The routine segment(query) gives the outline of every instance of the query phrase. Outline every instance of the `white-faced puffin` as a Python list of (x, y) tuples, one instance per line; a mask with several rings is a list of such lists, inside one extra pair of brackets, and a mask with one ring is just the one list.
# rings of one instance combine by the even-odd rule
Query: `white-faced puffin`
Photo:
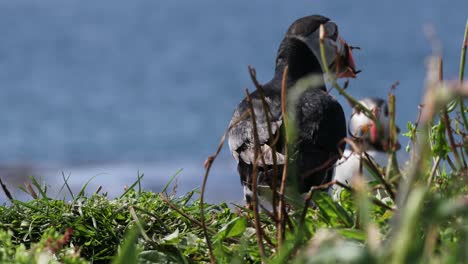
[[(359, 147), (378, 164), (385, 167), (388, 161), (387, 148), (389, 137), (389, 110), (386, 101), (380, 98), (366, 98), (359, 101), (365, 107), (370, 110), (379, 121), (381, 128), (380, 135), (374, 121), (356, 108), (354, 108), (349, 121), (349, 128), (350, 136), (355, 139)], [(360, 155), (348, 149), (344, 153), (342, 158), (338, 160), (336, 165), (334, 179), (346, 184), (352, 185), (352, 179), (359, 174)], [(333, 198), (338, 199), (341, 189), (338, 185), (334, 185), (330, 191), (334, 194)], [(363, 176), (366, 181), (372, 181), (374, 178), (369, 171), (363, 168)]]
[[(350, 77), (354, 78), (357, 73), (350, 46), (339, 36), (337, 25), (328, 18), (320, 15), (313, 15), (298, 19), (288, 29), (277, 53), (275, 73), (272, 80), (262, 86), (267, 104), (271, 113), (269, 120), (273, 134), (273, 139), (269, 135), (267, 121), (259, 92), (255, 91), (250, 94), (258, 130), (258, 138), (263, 158), (257, 162), (258, 167), (257, 182), (258, 186), (268, 187), (272, 185), (273, 171), (273, 157), (270, 146), (279, 132), (279, 138), (275, 146), (279, 175), (281, 179), (284, 161), (284, 130), (281, 109), (281, 83), (284, 70), (288, 65), (287, 82), (287, 90), (293, 87), (299, 79), (313, 75), (317, 75), (321, 83), (310, 87), (301, 94), (295, 104), (295, 119), (297, 130), (297, 138), (293, 160), (296, 169), (294, 175), (298, 193), (305, 193), (313, 186), (317, 186), (332, 180), (334, 162), (338, 160), (345, 146), (340, 143), (346, 135), (346, 120), (341, 105), (327, 92), (324, 79), (324, 69), (320, 51), (320, 24), (324, 29), (324, 43), (326, 60), (330, 71), (338, 77)], [(229, 132), (228, 144), (231, 152), (238, 164), (238, 171), (244, 190), (244, 196), (248, 207), (252, 204), (252, 177), (254, 157), (254, 140), (253, 129), (249, 115), (239, 121), (244, 112), (248, 111), (247, 99), (243, 99), (235, 110), (231, 121), (231, 125), (235, 124)]]

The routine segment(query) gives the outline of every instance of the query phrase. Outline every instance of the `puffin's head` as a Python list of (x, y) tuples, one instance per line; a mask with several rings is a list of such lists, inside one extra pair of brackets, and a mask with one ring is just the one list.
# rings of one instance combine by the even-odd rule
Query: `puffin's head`
[(356, 108), (354, 108), (350, 119), (349, 132), (352, 137), (361, 139), (369, 145), (377, 149), (381, 149), (386, 150), (389, 138), (389, 122), (390, 122), (388, 105), (385, 100), (378, 98), (366, 98), (359, 101), (365, 107), (370, 110), (379, 122), (381, 127), (380, 134), (376, 124), (373, 120), (367, 117), (363, 112)]
[(297, 39), (306, 44), (320, 63), (323, 71), (324, 69), (324, 63), (322, 62), (320, 48), (320, 25), (323, 25), (324, 31), (324, 44), (326, 61), (331, 72), (335, 73), (338, 78), (343, 77), (349, 77), (354, 78), (358, 72), (356, 70), (351, 48), (339, 35), (337, 25), (328, 18), (318, 15), (314, 15), (301, 18), (295, 21), (289, 28), (286, 34), (285, 38)]

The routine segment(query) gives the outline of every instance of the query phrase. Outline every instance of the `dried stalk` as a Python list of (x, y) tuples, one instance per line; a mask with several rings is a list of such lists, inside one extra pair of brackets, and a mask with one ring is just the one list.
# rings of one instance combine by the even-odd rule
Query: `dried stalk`
[(208, 157), (204, 164), (205, 169), (205, 173), (204, 175), (200, 193), (200, 221), (203, 232), (207, 245), (210, 256), (210, 263), (216, 263), (210, 239), (208, 235), (208, 231), (206, 225), (205, 217), (204, 212), (204, 197), (208, 176), (213, 163), (219, 154), (224, 144), (227, 135), (231, 128), (235, 126), (248, 115), (248, 112), (244, 112), (238, 119), (231, 123), (231, 124), (226, 130), (221, 138), (217, 148), (215, 154)]
[(435, 161), (431, 170), (430, 176), (429, 177), (427, 181), (427, 186), (430, 186), (432, 183), (435, 176), (435, 174), (439, 165), (441, 158), (442, 157), (438, 156), (437, 157)]
[(258, 195), (257, 188), (258, 164), (259, 154), (261, 154), (257, 127), (254, 109), (252, 103), (248, 90), (245, 90), (246, 96), (246, 101), (249, 109), (250, 115), (250, 119), (252, 126), (253, 130), (254, 142), (254, 155), (253, 170), (251, 176), (251, 182), (253, 195), (252, 199), (253, 207), (254, 218), (256, 233), (257, 242), (262, 260), (263, 261), (266, 259), (262, 236), (262, 231), (260, 223), (260, 218), (258, 210)]
[(190, 221), (201, 227), (203, 227), (203, 223), (197, 220), (192, 218), (192, 217), (188, 215), (184, 212), (182, 211), (176, 206), (171, 202), (169, 200), (166, 196), (161, 193), (159, 195), (162, 200), (171, 208)]
[(375, 175), (378, 175), (378, 180), (383, 184), (384, 188), (390, 197), (394, 202), (395, 198), (395, 193), (390, 183), (383, 177), (378, 169), (367, 153), (365, 153), (365, 157), (364, 162), (368, 168), (373, 170), (375, 173), (376, 171)]
[[(398, 138), (397, 131), (395, 123), (395, 96), (393, 93), (389, 93), (388, 97), (390, 122), (389, 120), (389, 149), (388, 147), (389, 157), (387, 167), (386, 175), (386, 179), (392, 179), (395, 175), (399, 175), (400, 173), (398, 165), (398, 161), (396, 157), (397, 144)], [(398, 83), (395, 83), (392, 87), (393, 90)], [(395, 197), (393, 196), (392, 200)]]
[(305, 204), (301, 215), (300, 222), (299, 227), (300, 225), (300, 230), (302, 229), (305, 222), (305, 219), (308, 208), (309, 210), (311, 200), (313, 196), (313, 193), (317, 190), (325, 190), (334, 185), (338, 183), (338, 181), (334, 180), (327, 183), (320, 185), (316, 186), (312, 186), (307, 194), (305, 201)]
[[(270, 149), (272, 157), (273, 165), (273, 176), (271, 189), (272, 191), (272, 199), (273, 219), (276, 223), (278, 221), (276, 217), (277, 217), (277, 183), (279, 174), (277, 161), (276, 150), (276, 145), (277, 141), (274, 136), (272, 131), (271, 122), (271, 112), (265, 98), (265, 94), (263, 88), (258, 81), (256, 77), (256, 72), (253, 67), (249, 66), (249, 72), (251, 79), (260, 95), (261, 100), (264, 113), (266, 118), (267, 126), (269, 137), (269, 141)], [(279, 129), (277, 129), (278, 138), (280, 134)], [(265, 162), (262, 163), (266, 166)]]
[(309, 170), (302, 174), (302, 178), (305, 178), (310, 176), (313, 174), (323, 170), (328, 169), (334, 166), (335, 162), (336, 162), (337, 156), (332, 156), (319, 166)]
[[(462, 162), (459, 155), (458, 151), (456, 147), (454, 137), (451, 128), (450, 123), (450, 119), (446, 107), (443, 107), (442, 112), (442, 122), (444, 122), (449, 141), (449, 144), (459, 169), (461, 169), (463, 166)], [(439, 65), (438, 72), (438, 79), (441, 83), (443, 80), (443, 61), (441, 57), (439, 57), (438, 60)]]
[[(284, 140), (284, 160), (283, 171), (280, 188), (278, 206), (277, 238), (278, 242), (278, 249), (280, 250), (282, 247), (284, 236), (285, 229), (284, 222), (284, 216), (285, 212), (284, 203), (284, 196), (288, 166), (289, 162), (288, 147), (289, 141), (288, 143), (287, 131)], [(283, 73), (282, 79), (281, 94), (281, 109), (283, 121), (283, 125), (286, 130), (288, 129), (288, 118), (286, 106), (287, 82), (288, 70), (289, 68), (287, 64)]]
[[(467, 20), (465, 28), (464, 38), (462, 44), (460, 60), (459, 73), (459, 81), (463, 83), (464, 75), (465, 63), (466, 57), (466, 53), (468, 45), (468, 20)], [(465, 111), (464, 101), (462, 96), (458, 96), (458, 102), (460, 107), (460, 111), (465, 129), (466, 131), (468, 128), (468, 121), (466, 116)]]
[(0, 184), (6, 196), (9, 200), (9, 201), (13, 203), (13, 198), (10, 192), (6, 186), (1, 179), (0, 177)]

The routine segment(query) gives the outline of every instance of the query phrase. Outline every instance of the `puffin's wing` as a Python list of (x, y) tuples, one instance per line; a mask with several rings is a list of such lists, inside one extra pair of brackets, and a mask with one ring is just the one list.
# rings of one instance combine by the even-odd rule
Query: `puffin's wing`
[[(238, 163), (240, 158), (245, 164), (252, 164), (254, 160), (254, 140), (253, 129), (250, 116), (246, 116), (241, 120), (239, 120), (243, 113), (248, 110), (246, 101), (244, 100), (239, 105), (235, 111), (232, 119), (230, 123), (231, 129), (229, 132), (228, 144), (233, 156)], [(267, 120), (261, 99), (255, 98), (255, 94), (252, 94), (252, 105), (254, 110), (261, 152), (266, 165), (273, 165), (273, 157), (271, 147), (267, 144), (271, 142), (268, 130), (268, 122), (269, 121), (274, 138), (281, 130), (282, 122), (280, 107), (280, 100), (273, 100), (267, 97), (266, 101), (270, 109), (270, 113), (268, 121)], [(284, 164), (284, 155), (279, 151), (281, 148), (277, 142), (276, 149), (277, 164)], [(263, 167), (263, 162), (261, 158), (258, 164)]]
[[(346, 121), (343, 109), (339, 103), (330, 95), (325, 92), (318, 89), (311, 89), (306, 93), (304, 94), (299, 108), (298, 123), (300, 136), (303, 140), (321, 147), (326, 150), (338, 153), (338, 146), (341, 140), (346, 137)], [(341, 144), (339, 147), (344, 151), (345, 145)]]
[(333, 170), (330, 170), (338, 159), (340, 155), (338, 148), (344, 149), (344, 146), (339, 144), (342, 139), (346, 136), (346, 125), (344, 113), (339, 103), (323, 91), (316, 89), (310, 89), (309, 92), (304, 93), (298, 106), (297, 120), (298, 132), (297, 150), (299, 154), (297, 158), (297, 166), (300, 173), (300, 181), (299, 190), (302, 192), (308, 192), (311, 186), (316, 186), (331, 181)]

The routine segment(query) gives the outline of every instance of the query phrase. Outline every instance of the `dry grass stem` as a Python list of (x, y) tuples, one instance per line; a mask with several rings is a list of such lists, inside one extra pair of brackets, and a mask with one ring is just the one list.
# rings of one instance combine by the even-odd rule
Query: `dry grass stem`
[[(257, 179), (258, 173), (258, 165), (259, 155), (262, 157), (260, 149), (260, 144), (259, 140), (257, 127), (255, 114), (250, 96), (248, 90), (245, 90), (246, 96), (246, 100), (250, 114), (250, 119), (252, 126), (253, 130), (254, 142), (254, 157), (253, 168), (251, 176), (250, 183), (252, 187), (252, 202), (255, 226), (257, 242), (262, 260), (263, 262), (266, 259), (262, 236), (262, 232), (260, 222), (260, 218), (258, 208), (258, 196), (257, 187), (258, 183)], [(264, 166), (265, 164), (264, 160), (263, 162)]]
[[(284, 158), (285, 162), (284, 163), (279, 194), (278, 209), (278, 216), (277, 231), (278, 249), (281, 249), (283, 244), (285, 228), (284, 221), (284, 216), (286, 212), (284, 207), (284, 196), (286, 181), (287, 174), (289, 163), (288, 147), (289, 141), (288, 143), (287, 131), (284, 140)], [(286, 106), (287, 92), (287, 81), (288, 71), (289, 67), (287, 65), (284, 70), (282, 78), (281, 95), (281, 109), (283, 120), (283, 125), (286, 130), (288, 129), (288, 115)]]

